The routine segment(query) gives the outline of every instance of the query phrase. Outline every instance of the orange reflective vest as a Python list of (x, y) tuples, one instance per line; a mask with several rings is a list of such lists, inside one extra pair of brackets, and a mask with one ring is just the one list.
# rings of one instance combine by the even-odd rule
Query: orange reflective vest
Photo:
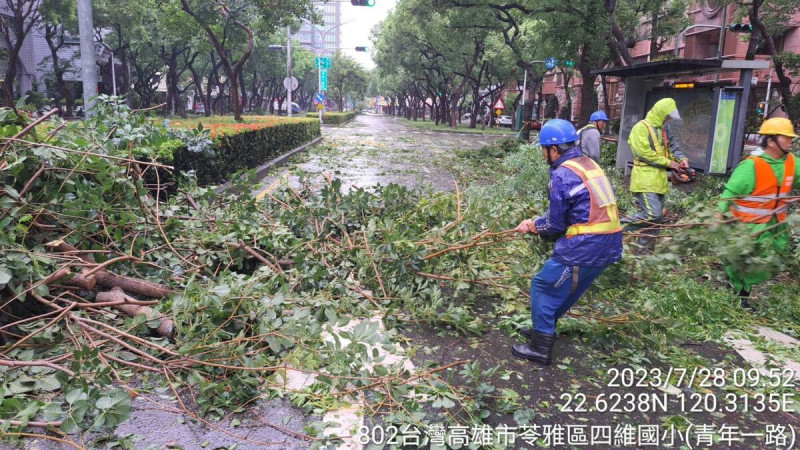
[(583, 156), (566, 161), (561, 165), (572, 171), (581, 178), (583, 184), (569, 192), (573, 195), (584, 189), (588, 190), (591, 204), (588, 222), (581, 224), (575, 224), (568, 227), (565, 234), (569, 238), (577, 235), (592, 234), (609, 234), (619, 232), (623, 229), (620, 223), (615, 194), (610, 182), (601, 168), (591, 158)]
[(783, 180), (779, 183), (776, 175), (769, 163), (759, 156), (752, 156), (748, 159), (753, 160), (755, 169), (755, 188), (751, 194), (735, 200), (731, 208), (732, 215), (739, 220), (746, 223), (768, 223), (774, 215), (780, 223), (787, 218), (787, 197), (792, 189), (794, 178), (796, 161), (794, 155), (789, 154), (784, 162), (784, 171)]

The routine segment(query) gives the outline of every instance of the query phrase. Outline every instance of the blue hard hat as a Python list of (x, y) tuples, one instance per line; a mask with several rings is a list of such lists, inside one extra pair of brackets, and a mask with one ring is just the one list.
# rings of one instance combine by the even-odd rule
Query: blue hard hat
[(598, 110), (591, 114), (590, 119), (588, 119), (592, 122), (599, 121), (609, 121), (609, 119), (605, 112), (601, 110)]
[(578, 141), (578, 136), (577, 131), (571, 122), (561, 119), (553, 119), (546, 122), (542, 127), (539, 134), (539, 145), (546, 146), (556, 145)]

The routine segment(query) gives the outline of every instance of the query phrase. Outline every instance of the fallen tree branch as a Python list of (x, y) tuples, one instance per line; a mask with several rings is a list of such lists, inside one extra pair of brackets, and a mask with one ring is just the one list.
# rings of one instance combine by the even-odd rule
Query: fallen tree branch
[(279, 273), (283, 273), (282, 268), (278, 264), (274, 264), (259, 254), (252, 248), (246, 245), (243, 241), (239, 240), (239, 248), (241, 248), (264, 264), (271, 268), (274, 272)]
[(63, 421), (29, 421), (25, 422), (18, 420), (0, 419), (0, 424), (8, 424), (12, 426), (23, 426), (25, 425), (31, 427), (58, 427), (62, 425)]
[[(152, 314), (152, 309), (146, 306), (133, 303), (135, 300), (126, 294), (122, 289), (116, 287), (107, 292), (101, 292), (97, 294), (96, 301), (112, 304), (117, 309), (130, 316), (134, 316), (142, 314), (148, 317)], [(158, 334), (164, 337), (170, 338), (174, 338), (175, 329), (174, 322), (163, 315), (158, 317), (160, 323), (156, 330)], [(99, 303), (93, 306), (101, 306)]]
[[(89, 269), (81, 275), (77, 275), (67, 282), (81, 287), (85, 287), (88, 290), (94, 290), (94, 280), (102, 286), (110, 288), (119, 288), (126, 292), (130, 292), (137, 295), (154, 298), (165, 298), (171, 293), (170, 289), (166, 286), (156, 283), (144, 280), (123, 276), (113, 274), (101, 268), (96, 273)], [(96, 264), (93, 258), (67, 243), (61, 240), (52, 242), (47, 245), (59, 252), (74, 255), (86, 262), (93, 265)], [(132, 258), (124, 256), (110, 260), (116, 262), (126, 258)], [(106, 265), (110, 262), (106, 260)], [(87, 273), (92, 276), (86, 276)]]
[(101, 270), (104, 270), (105, 268), (117, 263), (120, 262), (132, 260), (133, 261), (141, 261), (140, 259), (131, 255), (126, 255), (108, 260), (98, 265), (83, 273), (83, 276), (89, 277)]
[(4, 359), (0, 359), (0, 365), (14, 368), (23, 367), (46, 367), (63, 372), (70, 376), (75, 376), (74, 372), (64, 367), (45, 360), (21, 361)]
[[(41, 143), (36, 143), (37, 146), (49, 148), (70, 153), (93, 156), (116, 161), (131, 163), (166, 169), (172, 171), (175, 167), (152, 162), (144, 161), (98, 153), (94, 153), (90, 151), (82, 151)], [(11, 142), (18, 142), (30, 144), (30, 143), (21, 139), (4, 137), (0, 137), (0, 140), (5, 140)]]
[(12, 140), (18, 140), (25, 135), (31, 130), (48, 118), (59, 111), (56, 107), (43, 115), (36, 120), (29, 124), (19, 132), (12, 137), (7, 139), (11, 139), (4, 145), (2, 153), (4, 155), (9, 145), (11, 144)]
[(12, 432), (0, 431), (0, 437), (7, 436), (13, 436), (28, 437), (39, 438), (61, 443), (72, 447), (79, 450), (83, 450), (84, 448), (70, 440), (63, 439), (43, 434), (20, 432)]

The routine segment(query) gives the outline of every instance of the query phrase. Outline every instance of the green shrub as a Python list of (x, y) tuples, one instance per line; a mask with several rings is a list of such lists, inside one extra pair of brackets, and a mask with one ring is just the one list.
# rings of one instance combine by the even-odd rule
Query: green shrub
[[(211, 152), (198, 152), (190, 151), (187, 146), (168, 143), (165, 147), (171, 147), (175, 173), (194, 171), (199, 185), (217, 184), (227, 181), (229, 177), (239, 171), (255, 168), (273, 159), (290, 150), (321, 136), (319, 123), (311, 120), (301, 119), (276, 124), (260, 128), (246, 128), (242, 126), (235, 130), (228, 130), (215, 136)], [(164, 146), (159, 150), (165, 150)]]
[[(354, 111), (350, 111), (348, 112), (331, 112), (323, 114), (323, 123), (328, 124), (337, 125), (342, 124), (349, 121), (356, 117), (358, 113)], [(318, 118), (318, 113), (314, 112), (308, 112), (305, 117), (314, 118)]]

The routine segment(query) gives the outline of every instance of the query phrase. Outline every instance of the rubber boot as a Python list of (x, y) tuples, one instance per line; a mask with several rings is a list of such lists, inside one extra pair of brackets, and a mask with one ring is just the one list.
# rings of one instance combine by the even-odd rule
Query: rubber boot
[[(518, 330), (519, 333), (526, 337), (527, 340), (530, 340), (533, 330), (532, 328), (524, 328)], [(556, 333), (555, 336), (558, 337), (558, 333)]]
[(552, 351), (555, 340), (555, 334), (546, 334), (535, 331), (532, 331), (532, 335), (528, 343), (522, 344), (514, 344), (512, 347), (512, 352), (515, 356), (535, 362), (542, 365), (550, 365)]
[(741, 307), (750, 311), (754, 312), (757, 310), (756, 309), (749, 301), (750, 292), (743, 289), (739, 291), (738, 295), (740, 299), (741, 303)]

